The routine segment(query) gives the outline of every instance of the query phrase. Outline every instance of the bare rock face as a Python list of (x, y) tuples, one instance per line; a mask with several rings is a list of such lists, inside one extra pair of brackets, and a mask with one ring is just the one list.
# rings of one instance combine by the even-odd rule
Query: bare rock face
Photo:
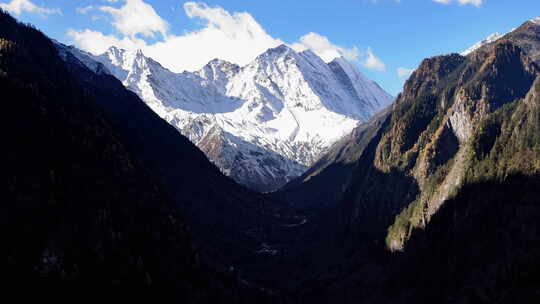
[(482, 118), (510, 100), (514, 100), (529, 91), (530, 85), (537, 75), (538, 67), (522, 49), (505, 38), (472, 54), (469, 58), (480, 67), (476, 74), (470, 71), (477, 68), (472, 65), (464, 70), (460, 79), (461, 83), (465, 85), (458, 90), (450, 116), (450, 122), (453, 130), (461, 142), (465, 142), (472, 136), (474, 129)]
[(504, 40), (505, 39), (512, 41), (515, 45), (520, 47), (523, 51), (527, 53), (530, 58), (537, 63), (540, 63), (540, 43), (538, 40), (538, 36), (540, 36), (540, 23), (538, 17), (525, 23), (521, 26), (504, 36)]

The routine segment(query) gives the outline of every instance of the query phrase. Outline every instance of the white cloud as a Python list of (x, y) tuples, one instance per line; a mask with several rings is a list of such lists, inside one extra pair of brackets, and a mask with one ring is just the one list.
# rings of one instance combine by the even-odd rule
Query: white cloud
[(354, 46), (350, 49), (333, 44), (327, 37), (312, 32), (301, 37), (298, 42), (292, 44), (291, 47), (297, 51), (302, 51), (309, 49), (313, 51), (325, 61), (329, 62), (338, 57), (343, 57), (350, 61), (357, 61), (361, 60), (364, 67), (378, 71), (385, 71), (385, 65), (383, 61), (374, 54), (372, 49), (368, 48), (364, 51), (359, 51), (358, 47)]
[(334, 44), (330, 42), (328, 38), (319, 34), (311, 32), (301, 37), (298, 42), (292, 44), (291, 47), (297, 51), (303, 51), (307, 49), (310, 49), (323, 59), (324, 61), (329, 62), (338, 57), (342, 56), (351, 61), (355, 61), (358, 60), (359, 52), (356, 46), (350, 49), (345, 48)]
[(72, 42), (80, 48), (94, 54), (102, 54), (109, 48), (112, 46), (116, 46), (120, 48), (129, 49), (135, 49), (139, 48), (144, 49), (146, 45), (145, 41), (140, 39), (131, 39), (127, 37), (120, 39), (112, 35), (106, 35), (100, 32), (87, 29), (79, 31), (71, 29), (66, 33), (72, 40)]
[(478, 6), (482, 5), (483, 1), (484, 0), (459, 0), (459, 3), (463, 5), (468, 4), (475, 5), (473, 6)]
[[(181, 35), (167, 33), (162, 40), (149, 44), (136, 35), (164, 31), (163, 22), (143, 22), (148, 26), (128, 27), (123, 26), (138, 21), (138, 17), (125, 7), (132, 2), (139, 2), (139, 7), (146, 7), (146, 11), (154, 15), (153, 19), (161, 19), (151, 6), (139, 0), (127, 0), (125, 5), (118, 9), (110, 7), (104, 10), (113, 14), (114, 20), (113, 25), (122, 36), (119, 38), (113, 35), (108, 35), (89, 29), (80, 31), (69, 30), (67, 34), (75, 45), (95, 54), (103, 53), (112, 45), (124, 48), (141, 48), (146, 55), (155, 59), (168, 68), (176, 72), (198, 70), (212, 59), (219, 58), (239, 64), (244, 65), (269, 48), (283, 44), (282, 40), (271, 38), (249, 13), (236, 13), (232, 14), (219, 7), (209, 7), (205, 4), (190, 2), (184, 3), (184, 11), (188, 17), (201, 19), (207, 23), (202, 29)], [(161, 26), (151, 26), (156, 24)]]
[(405, 78), (411, 75), (414, 71), (414, 69), (404, 68), (405, 67), (400, 67), (396, 69), (397, 73), (400, 78)]
[(462, 5), (466, 5), (468, 4), (473, 5), (478, 7), (482, 5), (483, 1), (484, 0), (432, 0), (435, 2), (445, 4), (449, 4), (455, 2), (457, 2), (461, 4)]
[(0, 8), (5, 10), (15, 15), (19, 16), (23, 12), (33, 13), (38, 14), (43, 16), (48, 15), (57, 14), (61, 14), (61, 10), (57, 8), (49, 8), (41, 7), (29, 0), (12, 0), (11, 2), (5, 3), (0, 3)]
[[(112, 24), (118, 31), (118, 35), (108, 35), (90, 29), (80, 30), (69, 30), (67, 34), (75, 45), (94, 54), (104, 53), (111, 45), (129, 49), (140, 48), (148, 56), (152, 57), (166, 67), (176, 72), (198, 70), (213, 59), (218, 58), (242, 65), (246, 65), (269, 48), (284, 44), (282, 40), (270, 36), (265, 30), (249, 13), (243, 12), (231, 13), (220, 7), (210, 7), (203, 3), (187, 2), (182, 6), (187, 17), (200, 19), (205, 22), (202, 28), (182, 35), (176, 35), (168, 31), (168, 25), (155, 11), (152, 7), (141, 0), (121, 0), (125, 3), (119, 8), (108, 6), (99, 8), (105, 12), (111, 14), (113, 18)], [(364, 66), (378, 70), (385, 70), (384, 63), (377, 58), (370, 49), (364, 52), (360, 52), (357, 47), (347, 48), (332, 44), (328, 38), (316, 33), (307, 33), (296, 42), (288, 44), (299, 52), (309, 48), (326, 61), (330, 61), (337, 57), (342, 56), (349, 60), (354, 61), (365, 58)], [(156, 33), (162, 33), (162, 39), (149, 43), (143, 39)]]
[[(382, 1), (380, 0), (366, 0), (369, 2), (376, 4)], [(401, 3), (401, 0), (393, 0), (393, 2), (397, 3)]]
[(134, 39), (137, 34), (140, 34), (147, 37), (154, 37), (156, 33), (161, 33), (165, 37), (168, 31), (168, 24), (156, 12), (151, 5), (148, 4), (141, 0), (125, 0), (125, 4), (121, 8), (116, 8), (109, 6), (101, 6), (99, 10), (110, 14), (114, 20), (112, 24), (121, 34), (128, 36)]
[(372, 49), (370, 48), (372, 47), (368, 47), (364, 61), (362, 63), (363, 66), (367, 68), (382, 72), (386, 70), (386, 66), (383, 61), (374, 54)]
[(77, 6), (76, 11), (81, 14), (86, 14), (95, 8), (91, 5), (88, 6), (82, 7), (78, 7)]

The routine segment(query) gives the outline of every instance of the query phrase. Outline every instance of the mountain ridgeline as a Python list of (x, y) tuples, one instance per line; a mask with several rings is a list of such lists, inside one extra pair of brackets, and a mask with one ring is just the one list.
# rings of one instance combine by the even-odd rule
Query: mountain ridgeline
[(392, 102), (393, 98), (374, 82), (368, 79), (353, 65), (343, 58), (337, 58), (328, 64), (311, 51), (296, 52), (285, 44), (268, 50), (244, 67), (218, 59), (212, 60), (199, 71), (178, 73), (171, 72), (138, 50), (124, 50), (113, 47), (103, 54), (96, 56), (71, 47), (65, 49), (92, 69), (100, 68), (98, 72), (112, 75), (121, 80), (126, 87), (137, 94), (157, 113), (197, 145), (222, 172), (242, 184), (261, 192), (273, 191), (304, 172), (334, 142), (351, 131), (359, 121), (365, 121), (380, 109)]

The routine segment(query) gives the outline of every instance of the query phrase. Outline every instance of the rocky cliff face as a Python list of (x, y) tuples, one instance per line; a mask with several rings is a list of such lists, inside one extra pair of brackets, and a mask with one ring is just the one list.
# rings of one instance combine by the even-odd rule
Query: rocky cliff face
[(540, 63), (540, 44), (537, 37), (540, 35), (540, 20), (539, 18), (535, 18), (528, 21), (516, 29), (505, 35), (503, 38), (511, 41), (525, 51), (531, 59), (537, 63)]
[[(398, 147), (387, 151), (381, 145), (377, 155), (379, 167), (383, 170), (393, 167), (405, 169), (409, 167), (410, 173), (414, 176), (420, 187), (421, 193), (391, 228), (387, 240), (390, 247), (394, 249), (402, 249), (403, 241), (410, 235), (412, 227), (425, 227), (431, 218), (445, 201), (455, 194), (466, 181), (472, 167), (476, 166), (476, 160), (471, 161), (471, 142), (479, 137), (479, 129), (483, 122), (506, 105), (523, 101), (531, 90), (535, 90), (533, 83), (538, 74), (539, 68), (521, 49), (510, 42), (502, 40), (497, 43), (483, 54), (483, 50), (472, 54), (459, 70), (453, 71), (458, 80), (456, 87), (443, 87), (443, 92), (438, 94), (439, 103), (435, 102), (436, 106), (448, 108), (442, 110), (433, 108), (433, 118), (421, 133), (420, 140), (409, 146), (404, 148), (400, 141), (401, 136), (383, 138), (382, 145)], [(411, 225), (398, 222), (404, 214)], [(391, 134), (400, 134), (399, 121)], [(410, 155), (409, 159), (402, 159), (402, 154)], [(445, 91), (451, 90), (453, 95), (445, 95)], [(494, 163), (494, 167), (502, 164)], [(508, 121), (513, 117), (507, 117)]]
[(329, 146), (352, 130), (358, 122), (366, 120), (394, 99), (376, 84), (364, 77), (356, 67), (341, 57), (328, 64), (310, 51), (298, 53), (283, 44), (262, 54), (251, 63), (242, 67), (217, 59), (212, 61), (195, 73), (172, 73), (138, 51), (129, 51), (113, 48), (99, 56), (93, 56), (71, 48), (72, 53), (93, 69), (99, 62), (113, 75), (122, 81), (126, 87), (136, 93), (157, 113), (174, 126), (200, 148), (223, 172), (242, 184), (259, 191), (269, 191), (274, 190), (303, 173)]
[(540, 17), (536, 17), (526, 22), (520, 26), (511, 30), (511, 31), (505, 34), (495, 33), (483, 40), (477, 43), (465, 51), (460, 54), (463, 56), (467, 56), (476, 51), (489, 45), (492, 45), (496, 42), (501, 39), (509, 40), (526, 52), (530, 58), (538, 64), (540, 64), (540, 45), (537, 38), (540, 32)]
[[(445, 202), (459, 192), (463, 185), (483, 179), (502, 179), (513, 172), (532, 174), (537, 173), (538, 145), (535, 136), (529, 137), (538, 128), (535, 124), (537, 113), (531, 105), (538, 89), (536, 80), (540, 71), (533, 59), (536, 53), (534, 46), (523, 49), (518, 45), (533, 45), (540, 40), (535, 23), (529, 21), (507, 36), (513, 39), (504, 38), (475, 50), (466, 57), (455, 54), (425, 59), (407, 82), (403, 91), (387, 114), (373, 120), (356, 130), (351, 137), (335, 145), (330, 153), (304, 175), (290, 184), (276, 195), (296, 197), (301, 194), (298, 204), (333, 205), (342, 211), (336, 220), (345, 222), (347, 234), (357, 240), (364, 238), (386, 238), (386, 244), (392, 250), (402, 250), (415, 229), (429, 227), (429, 222)], [(338, 190), (329, 195), (312, 189), (322, 186)], [(320, 195), (310, 197), (311, 191)], [(515, 160), (522, 159), (522, 164)]]

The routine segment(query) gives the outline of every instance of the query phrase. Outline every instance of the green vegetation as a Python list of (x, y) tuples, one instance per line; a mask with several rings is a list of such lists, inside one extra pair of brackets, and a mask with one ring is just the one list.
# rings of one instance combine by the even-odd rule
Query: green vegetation
[(536, 82), (533, 92), (526, 99), (505, 105), (484, 119), (480, 125), (477, 135), (471, 143), (472, 148), (469, 157), (470, 168), (467, 173), (467, 182), (473, 182), (493, 179), (504, 180), (508, 175), (518, 173), (530, 175), (537, 173), (540, 168), (540, 114), (538, 93), (540, 93), (539, 81)]
[[(463, 185), (486, 180), (502, 180), (511, 174), (535, 174), (540, 167), (540, 118), (539, 107), (540, 81), (533, 82), (539, 70), (520, 49), (508, 42), (503, 42), (482, 53), (475, 54), (442, 78), (432, 76), (423, 68), (426, 80), (439, 79), (437, 85), (431, 89), (432, 96), (399, 101), (393, 115), (393, 123), (379, 146), (380, 156), (376, 165), (387, 173), (391, 168), (398, 168), (408, 175), (414, 176), (421, 190), (415, 199), (402, 210), (388, 230), (386, 241), (387, 246), (393, 250), (401, 250), (414, 228), (423, 228), (442, 204), (458, 192)], [(450, 124), (450, 115), (457, 115), (464, 126), (456, 126), (467, 132), (469, 140), (459, 143)], [(407, 93), (403, 96), (415, 96)]]
[[(434, 129), (434, 125), (433, 121), (435, 117), (439, 116), (437, 106), (437, 98), (432, 95), (424, 95), (414, 100), (402, 103), (397, 105), (392, 117), (391, 127), (387, 130), (379, 145), (377, 157), (377, 161), (378, 165), (383, 171), (388, 172), (393, 168), (398, 168), (401, 172), (412, 168), (417, 155), (418, 149), (414, 149), (416, 143), (423, 142)], [(417, 134), (421, 134), (419, 138)]]
[(408, 205), (401, 213), (397, 215), (393, 224), (389, 227), (386, 239), (387, 246), (392, 249), (401, 249), (404, 243), (410, 236), (413, 230), (417, 228), (424, 228), (427, 220), (426, 217), (430, 199), (433, 198), (437, 191), (437, 189), (444, 181), (453, 165), (454, 158), (437, 169), (434, 174), (425, 180), (422, 191), (413, 202)]
[[(495, 180), (503, 181), (508, 175), (522, 174), (531, 175), (538, 174), (540, 167), (540, 99), (540, 81), (536, 81), (532, 91), (526, 98), (505, 104), (481, 120), (470, 142), (463, 146), (465, 153), (464, 169), (466, 168), (463, 184), (470, 184), (484, 181)], [(433, 199), (439, 187), (443, 182), (453, 164), (453, 159), (436, 169), (434, 174), (430, 175), (423, 181), (422, 193), (396, 217), (394, 224), (389, 228), (386, 241), (389, 248), (399, 248), (410, 236), (412, 229), (424, 227), (426, 213), (429, 201)], [(398, 240), (399, 246), (395, 247)]]

